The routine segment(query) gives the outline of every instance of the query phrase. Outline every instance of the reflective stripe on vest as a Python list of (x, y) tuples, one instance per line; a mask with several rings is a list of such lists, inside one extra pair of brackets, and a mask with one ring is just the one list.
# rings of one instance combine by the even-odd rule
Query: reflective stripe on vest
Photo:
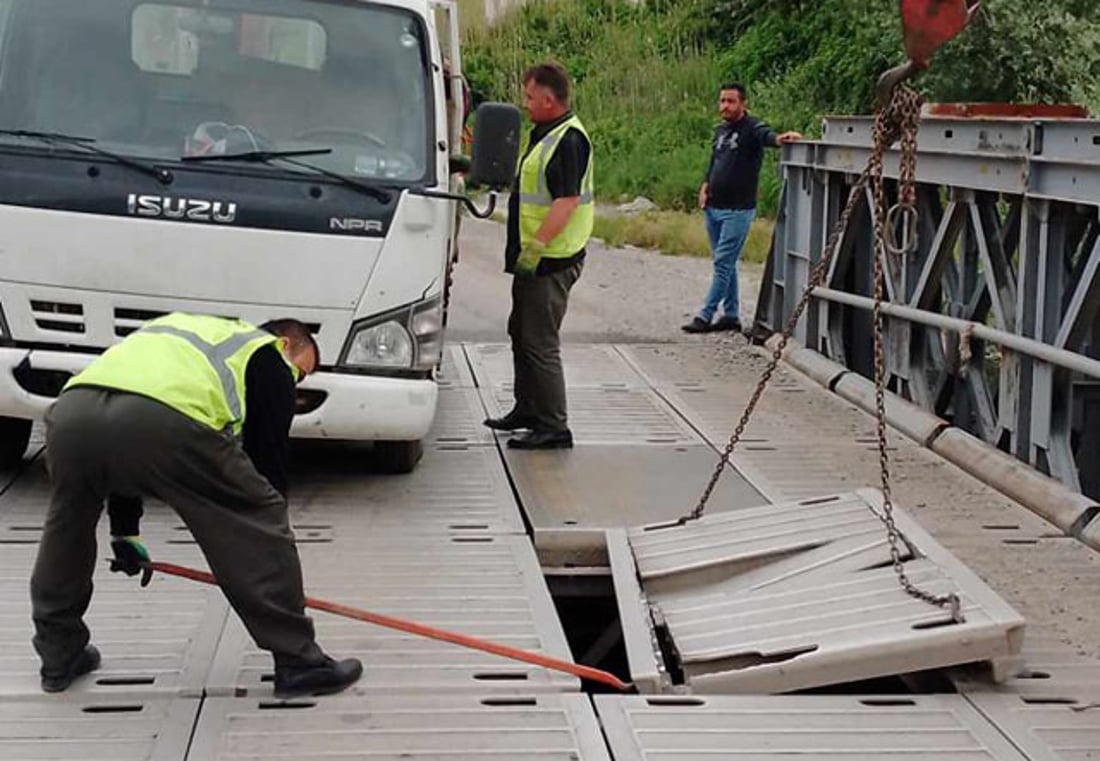
[[(66, 384), (66, 389), (76, 386), (94, 386), (142, 395), (159, 402), (210, 428), (237, 434), (241, 431), (246, 413), (245, 375), (250, 358), (257, 350), (278, 340), (275, 336), (247, 323), (202, 315), (174, 313), (150, 322), (105, 352)], [(288, 372), (294, 373), (288, 361)]]
[[(532, 240), (545, 219), (554, 200), (549, 191), (546, 175), (547, 168), (563, 137), (569, 129), (576, 129), (588, 139), (588, 135), (583, 125), (576, 116), (571, 116), (548, 133), (530, 150), (521, 162), (519, 183), (520, 209), (520, 241), (523, 246)], [(582, 179), (578, 205), (571, 215), (566, 225), (548, 245), (543, 255), (547, 258), (569, 258), (585, 247), (592, 232), (594, 222), (593, 169), (593, 157), (590, 149), (586, 170)]]
[(253, 340), (270, 337), (271, 334), (258, 330), (235, 334), (218, 344), (208, 343), (195, 333), (166, 325), (150, 325), (138, 332), (176, 336), (185, 340), (202, 353), (218, 375), (230, 414), (235, 422), (241, 421), (243, 403), (232, 371), (227, 362), (231, 356)]

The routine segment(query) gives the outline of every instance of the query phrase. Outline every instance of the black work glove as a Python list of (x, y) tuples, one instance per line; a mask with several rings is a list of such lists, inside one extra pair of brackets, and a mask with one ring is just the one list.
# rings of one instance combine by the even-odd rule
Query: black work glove
[(110, 562), (110, 571), (115, 572), (121, 572), (131, 577), (141, 573), (140, 587), (144, 587), (148, 585), (153, 574), (151, 566), (151, 559), (139, 536), (112, 536), (111, 546), (114, 556)]

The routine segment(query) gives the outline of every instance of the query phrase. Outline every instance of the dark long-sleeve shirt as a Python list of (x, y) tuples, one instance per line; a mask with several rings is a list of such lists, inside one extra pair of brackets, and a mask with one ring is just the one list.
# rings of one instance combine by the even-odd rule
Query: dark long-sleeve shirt
[(760, 120), (746, 113), (737, 122), (724, 121), (715, 128), (712, 152), (706, 175), (707, 189), (707, 206), (712, 208), (742, 210), (755, 208), (759, 177), (764, 148), (778, 146), (776, 133)]
[[(279, 351), (274, 345), (259, 348), (250, 359), (245, 371), (245, 417), (242, 433), (243, 447), (258, 471), (285, 497), (287, 493), (287, 469), (289, 454), (289, 431), (295, 409), (295, 386), (293, 377)], [(138, 536), (143, 512), (141, 499), (122, 495), (111, 495), (107, 505), (112, 536)]]

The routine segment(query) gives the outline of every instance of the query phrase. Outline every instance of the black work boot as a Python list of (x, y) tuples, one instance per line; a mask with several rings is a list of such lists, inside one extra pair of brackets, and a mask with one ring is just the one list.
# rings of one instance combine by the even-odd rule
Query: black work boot
[(711, 324), (697, 316), (692, 319), (691, 322), (682, 326), (681, 328), (684, 332), (694, 334), (705, 333), (714, 331), (715, 327)]
[(44, 668), (41, 672), (41, 687), (44, 692), (53, 693), (64, 691), (79, 677), (95, 670), (100, 666), (101, 656), (98, 650), (93, 645), (89, 644), (73, 658), (67, 667), (60, 671), (47, 672)]
[(523, 450), (554, 449), (573, 448), (573, 440), (571, 432), (567, 429), (562, 431), (533, 431), (510, 439), (507, 443), (508, 448)]
[(484, 421), (484, 425), (493, 430), (510, 432), (523, 429), (530, 429), (534, 427), (537, 421), (532, 416), (524, 415), (513, 410), (501, 418), (489, 418)]
[(308, 666), (275, 666), (274, 691), (275, 697), (281, 699), (339, 693), (356, 682), (361, 677), (363, 670), (362, 663), (354, 658), (337, 661), (326, 655), (324, 663)]
[(737, 318), (729, 316), (723, 316), (716, 321), (713, 327), (714, 330), (721, 331), (743, 332), (742, 322)]

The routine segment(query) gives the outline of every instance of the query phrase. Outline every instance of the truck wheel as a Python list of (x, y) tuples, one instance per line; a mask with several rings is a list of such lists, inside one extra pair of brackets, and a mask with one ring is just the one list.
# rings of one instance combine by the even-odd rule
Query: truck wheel
[(26, 419), (7, 417), (0, 417), (0, 468), (5, 469), (12, 468), (20, 464), (29, 442), (31, 434), (33, 421)]
[(423, 455), (423, 446), (420, 440), (415, 441), (379, 441), (374, 444), (375, 461), (379, 469), (386, 473), (397, 474), (403, 474), (412, 472)]

